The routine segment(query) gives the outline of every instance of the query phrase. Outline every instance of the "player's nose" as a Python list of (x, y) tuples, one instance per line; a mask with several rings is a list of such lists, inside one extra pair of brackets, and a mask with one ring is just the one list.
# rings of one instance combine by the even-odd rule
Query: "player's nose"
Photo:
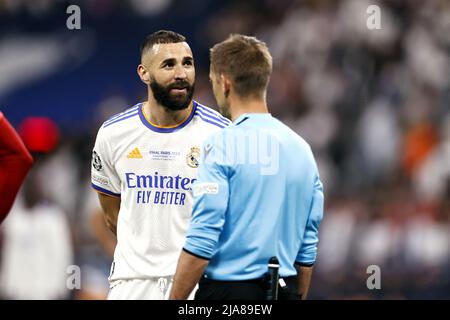
[(185, 79), (187, 78), (187, 74), (185, 69), (181, 66), (177, 66), (175, 69), (175, 73), (174, 75), (176, 79)]

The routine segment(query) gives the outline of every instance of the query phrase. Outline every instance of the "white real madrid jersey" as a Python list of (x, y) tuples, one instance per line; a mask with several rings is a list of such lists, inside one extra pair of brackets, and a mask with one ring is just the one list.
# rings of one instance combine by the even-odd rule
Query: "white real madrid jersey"
[(193, 101), (189, 116), (178, 126), (169, 128), (155, 126), (145, 117), (141, 103), (107, 120), (99, 130), (93, 152), (91, 175), (92, 185), (97, 191), (115, 197), (120, 197), (121, 202), (117, 225), (117, 245), (111, 270), (110, 281), (122, 279), (138, 279), (174, 275), (178, 258), (185, 240), (185, 235), (190, 222), (193, 200), (191, 186), (197, 175), (198, 160), (203, 141), (212, 133), (225, 127), (231, 122), (215, 111)]

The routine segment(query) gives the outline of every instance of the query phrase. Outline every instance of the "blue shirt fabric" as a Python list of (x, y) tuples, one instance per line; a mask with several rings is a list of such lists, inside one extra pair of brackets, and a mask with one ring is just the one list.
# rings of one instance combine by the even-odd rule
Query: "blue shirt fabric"
[(268, 269), (267, 265), (270, 258), (275, 255), (280, 261), (279, 275), (283, 277), (296, 275), (295, 262), (302, 264), (311, 265), (315, 262), (317, 250), (319, 225), (323, 216), (323, 190), (316, 163), (309, 145), (298, 135), (284, 124), (267, 113), (242, 114), (232, 125), (212, 135), (204, 142), (197, 180), (193, 185), (194, 203), (191, 223), (187, 235), (184, 250), (203, 258), (210, 260), (205, 272), (205, 276), (212, 279), (233, 281), (255, 279), (264, 276)]

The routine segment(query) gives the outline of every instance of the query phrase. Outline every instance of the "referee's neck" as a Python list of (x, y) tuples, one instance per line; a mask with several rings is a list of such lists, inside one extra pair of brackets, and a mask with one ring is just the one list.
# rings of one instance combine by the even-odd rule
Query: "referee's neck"
[(248, 99), (244, 100), (240, 99), (235, 101), (230, 101), (230, 112), (233, 122), (243, 114), (260, 113), (269, 113), (267, 105), (265, 100), (259, 99)]

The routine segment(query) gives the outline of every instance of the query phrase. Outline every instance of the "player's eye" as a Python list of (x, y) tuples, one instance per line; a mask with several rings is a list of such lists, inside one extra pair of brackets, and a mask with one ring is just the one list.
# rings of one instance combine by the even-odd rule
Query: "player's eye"
[(193, 65), (193, 62), (190, 60), (186, 60), (184, 63), (184, 65), (191, 66)]

